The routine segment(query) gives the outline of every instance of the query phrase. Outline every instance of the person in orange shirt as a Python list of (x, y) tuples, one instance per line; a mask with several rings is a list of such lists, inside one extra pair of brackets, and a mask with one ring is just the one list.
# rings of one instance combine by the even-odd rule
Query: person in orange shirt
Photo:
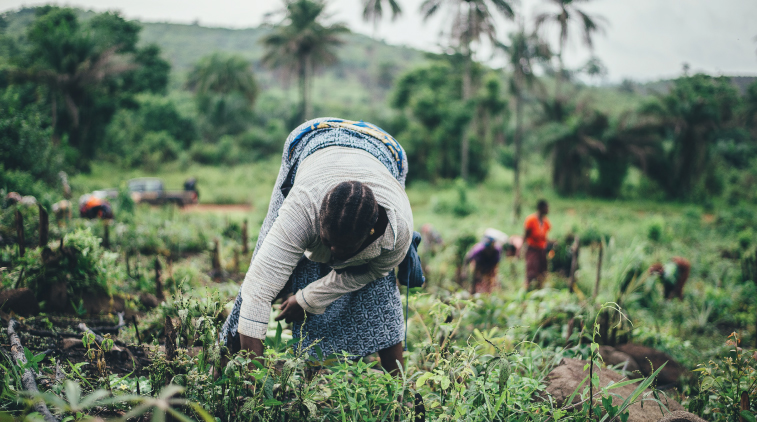
[(93, 219), (97, 218), (104, 219), (111, 219), (114, 217), (111, 204), (105, 199), (97, 197), (94, 195), (90, 195), (80, 200), (81, 204), (80, 209), (80, 216), (83, 218)]
[(548, 233), (551, 228), (551, 224), (547, 216), (549, 209), (548, 203), (543, 199), (538, 201), (537, 206), (537, 212), (528, 216), (525, 221), (525, 237), (527, 246), (526, 257), (526, 289), (542, 288), (547, 266), (547, 257), (546, 250)]

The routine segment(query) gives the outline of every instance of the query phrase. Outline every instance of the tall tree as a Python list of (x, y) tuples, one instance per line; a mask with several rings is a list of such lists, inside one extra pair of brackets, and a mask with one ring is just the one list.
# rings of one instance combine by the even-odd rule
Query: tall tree
[(317, 69), (336, 63), (337, 59), (335, 48), (343, 43), (339, 35), (348, 33), (349, 29), (342, 23), (330, 24), (324, 24), (326, 3), (322, 0), (286, 0), (285, 5), (285, 17), (281, 23), (276, 25), (271, 33), (265, 36), (260, 40), (267, 50), (262, 60), (267, 66), (283, 68), (288, 74), (296, 74), (299, 82), (300, 96), (300, 122), (312, 117), (310, 92), (312, 88), (312, 76)]
[[(129, 102), (130, 95), (144, 90), (156, 92), (164, 90), (170, 66), (158, 56), (160, 51), (152, 45), (142, 49), (137, 47), (139, 25), (125, 20), (116, 13), (97, 14), (84, 24), (79, 22), (75, 11), (71, 9), (46, 6), (35, 10), (36, 17), (27, 30), (28, 45), (25, 54), (19, 54), (10, 72), (15, 80), (35, 83), (45, 87), (50, 109), (53, 142), (57, 144), (63, 137), (85, 160), (75, 160), (78, 165), (86, 166), (86, 159), (93, 157), (104, 136), (105, 128), (118, 107)], [(153, 77), (142, 79), (139, 72)]]
[(375, 60), (376, 52), (376, 37), (378, 29), (378, 25), (384, 15), (384, 9), (386, 5), (391, 11), (391, 19), (394, 20), (402, 13), (401, 6), (397, 0), (363, 0), (363, 21), (372, 23), (373, 28), (372, 35), (374, 43), (367, 48), (368, 53), (370, 60), (371, 69), (376, 72), (369, 77), (371, 86), (369, 87), (374, 99), (379, 100), (375, 95), (377, 86), (379, 86), (380, 73), (376, 66)]
[[(496, 40), (496, 30), (494, 9), (507, 19), (513, 19), (515, 15), (512, 0), (424, 0), (421, 6), (421, 12), (426, 20), (435, 15), (443, 8), (449, 9), (452, 18), (450, 35), (453, 43), (463, 56), (465, 60), (465, 65), (462, 84), (462, 97), (464, 101), (470, 100), (474, 94), (472, 77), (473, 45), (486, 38), (494, 44)], [(465, 129), (461, 146), (461, 177), (467, 180), (469, 169), (469, 134)]]
[[(459, 177), (460, 159), (460, 146), (465, 128), (473, 113), (493, 114), (501, 106), (501, 97), (498, 92), (485, 92), (467, 102), (462, 100), (460, 88), (462, 79), (463, 61), (459, 54), (433, 56), (431, 63), (411, 70), (402, 75), (394, 86), (391, 102), (392, 107), (401, 112), (394, 123), (393, 131), (405, 149), (413, 168), (412, 179), (433, 181), (443, 178), (449, 179)], [(482, 141), (471, 145), (470, 180), (482, 180), (486, 175), (490, 159)], [(499, 86), (491, 86), (492, 91), (499, 91)], [(477, 65), (474, 71), (479, 72), (481, 67)]]
[(205, 123), (202, 127), (206, 136), (215, 140), (224, 134), (237, 134), (246, 128), (250, 120), (252, 109), (258, 90), (252, 73), (250, 69), (250, 63), (242, 57), (216, 53), (200, 60), (189, 73), (186, 84), (187, 88), (195, 92), (196, 103)]
[(374, 38), (378, 24), (383, 17), (385, 4), (391, 11), (391, 16), (392, 20), (396, 19), (402, 12), (401, 6), (397, 0), (363, 0), (363, 20), (367, 22), (371, 22), (373, 26)]
[(546, 62), (552, 57), (548, 45), (541, 40), (535, 32), (527, 32), (522, 24), (517, 31), (509, 34), (509, 44), (498, 43), (497, 45), (507, 56), (507, 66), (511, 72), (509, 88), (511, 94), (514, 98), (515, 116), (515, 124), (514, 143), (515, 151), (513, 162), (515, 193), (513, 208), (513, 215), (516, 220), (520, 220), (522, 203), (520, 178), (521, 174), (520, 164), (522, 153), (523, 129), (523, 117), (524, 97), (528, 89), (532, 88), (537, 81), (533, 68), (540, 62)]
[(698, 74), (691, 76), (685, 76), (676, 80), (669, 93), (645, 105), (642, 110), (644, 115), (657, 119), (660, 130), (669, 142), (661, 144), (659, 152), (649, 159), (647, 165), (647, 174), (652, 178), (657, 180), (670, 197), (684, 199), (691, 196), (705, 177), (712, 169), (712, 148), (722, 134), (737, 118), (735, 111), (739, 109), (741, 100), (736, 89), (728, 77), (714, 77), (702, 74)]
[(587, 3), (591, 0), (545, 0), (556, 8), (556, 10), (537, 14), (535, 21), (537, 28), (548, 26), (556, 26), (559, 30), (557, 58), (558, 58), (559, 70), (556, 80), (556, 96), (560, 95), (560, 89), (565, 73), (564, 57), (565, 47), (571, 34), (570, 29), (574, 21), (581, 33), (581, 40), (584, 45), (593, 50), (593, 38), (595, 34), (603, 32), (606, 21), (602, 16), (592, 15), (580, 9), (576, 4), (583, 3)]
[(593, 109), (585, 104), (578, 104), (571, 102), (554, 101), (550, 99), (545, 99), (540, 102), (543, 108), (538, 136), (545, 145), (545, 152), (551, 155), (552, 165), (552, 178), (553, 186), (560, 195), (570, 195), (581, 192), (588, 192), (591, 184), (590, 171), (594, 162), (594, 155), (605, 153), (605, 146), (601, 140), (603, 134), (608, 127), (608, 117), (604, 114)]

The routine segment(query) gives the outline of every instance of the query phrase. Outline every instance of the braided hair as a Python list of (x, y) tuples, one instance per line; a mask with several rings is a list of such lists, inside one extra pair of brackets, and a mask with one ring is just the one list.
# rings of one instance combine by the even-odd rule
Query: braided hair
[(320, 226), (322, 231), (326, 233), (333, 239), (361, 239), (367, 236), (379, 218), (379, 206), (371, 189), (366, 185), (358, 181), (347, 181), (339, 184), (329, 191), (324, 198), (320, 210)]

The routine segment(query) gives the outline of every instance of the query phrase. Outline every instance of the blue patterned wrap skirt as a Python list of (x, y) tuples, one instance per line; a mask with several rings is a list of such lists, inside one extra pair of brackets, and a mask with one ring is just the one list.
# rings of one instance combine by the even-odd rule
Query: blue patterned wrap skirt
[[(311, 345), (316, 339), (324, 355), (346, 352), (355, 357), (362, 357), (397, 344), (403, 340), (404, 328), (402, 305), (395, 275), (392, 271), (387, 276), (373, 281), (357, 291), (345, 294), (328, 306), (323, 314), (318, 315), (308, 314), (305, 321), (293, 323), (292, 332), (296, 339), (302, 332), (304, 345)], [(364, 133), (343, 128), (330, 127), (313, 130), (319, 123), (341, 120), (332, 118), (320, 118), (306, 122), (290, 133), (285, 144), (280, 171), (271, 198), (267, 215), (261, 227), (253, 259), (273, 224), (301, 162), (312, 153), (324, 148), (334, 146), (358, 148), (369, 152), (385, 165), (392, 175), (404, 186), (407, 174), (407, 160), (403, 150), (398, 157), (397, 146), (388, 147), (385, 141)], [(328, 274), (333, 269), (326, 264), (310, 261), (304, 255), (289, 278), (290, 293), (294, 293)], [(221, 342), (232, 352), (240, 349), (239, 336), (237, 331), (242, 299), (240, 287), (233, 309), (223, 326), (220, 335)]]

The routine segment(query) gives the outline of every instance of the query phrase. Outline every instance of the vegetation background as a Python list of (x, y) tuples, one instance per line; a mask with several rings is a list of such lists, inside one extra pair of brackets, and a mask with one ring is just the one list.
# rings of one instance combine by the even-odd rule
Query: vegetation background
[[(238, 411), (276, 419), (289, 411), (306, 415), (317, 402), (327, 420), (343, 420), (347, 408), (353, 418), (376, 417), (375, 409), (397, 409), (393, 394), (413, 383), (433, 405), (434, 420), (512, 418), (536, 414), (591, 418), (591, 409), (544, 407), (530, 398), (546, 387), (545, 375), (562, 356), (597, 360), (594, 347), (609, 340), (592, 334), (592, 325), (609, 301), (621, 305), (627, 322), (619, 328), (636, 342), (667, 352), (689, 369), (706, 368), (697, 376), (685, 377), (670, 394), (709, 420), (730, 420), (757, 407), (754, 365), (736, 347), (757, 342), (754, 226), (757, 222), (757, 83), (753, 77), (690, 74), (686, 67), (675, 80), (598, 86), (591, 82), (605, 70), (597, 56), (578, 69), (565, 66), (566, 40), (580, 40), (588, 50), (607, 27), (602, 17), (586, 14), (578, 1), (550, 0), (533, 20), (525, 20), (515, 4), (502, 0), (470, 0), (467, 9), (442, 0), (427, 0), (419, 13), (433, 17), (443, 10), (451, 16), (441, 55), (391, 45), (348, 31), (344, 25), (327, 18), (321, 1), (291, 0), (267, 26), (237, 30), (177, 24), (128, 21), (118, 14), (48, 6), (6, 12), (0, 18), (0, 192), (33, 196), (49, 212), (57, 201), (105, 188), (120, 188), (110, 250), (101, 248), (106, 228), (98, 221), (68, 220), (52, 227), (51, 239), (95, 254), (76, 262), (75, 270), (52, 273), (39, 247), (20, 257), (15, 227), (16, 209), (24, 214), (29, 248), (39, 241), (37, 209), (4, 202), (0, 234), (3, 288), (33, 287), (46, 313), (55, 313), (41, 293), (67, 278), (72, 312), (87, 315), (83, 292), (98, 291), (112, 298), (124, 294), (125, 302), (141, 313), (145, 343), (166, 344), (165, 316), (190, 328), (175, 341), (181, 350), (202, 344), (202, 354), (173, 360), (156, 351), (153, 367), (131, 377), (93, 370), (80, 377), (73, 369), (66, 375), (92, 391), (117, 387), (138, 395), (143, 384), (157, 401), (159, 387), (170, 381), (185, 386), (187, 397), (221, 420), (233, 420)], [(406, 149), (410, 163), (408, 192), (417, 225), (432, 224), (445, 241), (438, 250), (424, 249), (428, 286), (410, 297), (408, 372), (400, 385), (349, 362), (332, 367), (335, 375), (317, 380), (334, 394), (328, 396), (308, 382), (306, 360), (285, 343), (291, 331), (270, 329), (271, 358), (258, 372), (244, 373), (242, 359), (228, 367), (222, 382), (213, 384), (203, 372), (220, 355), (213, 347), (219, 316), (232, 300), (250, 259), (241, 249), (251, 243), (266, 212), (284, 141), (290, 129), (310, 118), (327, 115), (373, 122), (392, 133)], [(540, 197), (550, 200), (558, 265), (577, 234), (583, 247), (573, 292), (565, 275), (551, 274), (544, 291), (525, 291), (523, 261), (504, 260), (499, 269), (500, 291), (488, 297), (471, 297), (460, 277), (462, 256), (488, 226), (520, 235), (522, 220)], [(214, 208), (216, 212), (135, 206), (126, 195), (124, 181), (141, 176), (158, 176), (172, 189), (194, 176), (198, 181), (201, 204), (243, 206)], [(685, 256), (693, 264), (683, 301), (666, 301), (659, 280), (646, 272), (650, 264)], [(140, 294), (160, 295), (148, 269), (156, 262), (171, 269), (165, 280), (166, 300), (154, 310), (141, 302)], [(20, 380), (5, 376), (0, 409), (24, 416), (29, 409), (13, 392)], [(398, 11), (393, 2), (367, 1), (365, 21), (377, 25)], [(515, 375), (495, 385), (464, 372), (466, 367), (489, 367), (493, 362), (509, 362), (492, 370)], [(482, 42), (488, 42), (505, 65), (496, 69), (473, 59)], [(273, 370), (280, 359), (288, 360), (297, 376)], [(353, 390), (338, 377), (348, 373), (363, 381)], [(232, 389), (246, 399), (235, 404), (221, 398)], [(494, 413), (482, 404), (491, 397), (502, 401)], [(585, 321), (585, 330), (571, 337), (575, 319)], [(752, 399), (745, 410), (739, 400), (743, 391)], [(548, 39), (550, 25), (565, 36)], [(366, 399), (351, 401), (350, 393), (360, 390)], [(136, 330), (128, 327), (126, 339), (139, 339)], [(244, 386), (262, 382), (261, 390), (247, 391)], [(29, 324), (55, 324), (45, 316)], [(79, 418), (69, 405), (60, 412)], [(273, 396), (273, 378), (283, 389)], [(250, 240), (241, 234), (248, 222)], [(502, 29), (498, 19), (513, 21)]]

